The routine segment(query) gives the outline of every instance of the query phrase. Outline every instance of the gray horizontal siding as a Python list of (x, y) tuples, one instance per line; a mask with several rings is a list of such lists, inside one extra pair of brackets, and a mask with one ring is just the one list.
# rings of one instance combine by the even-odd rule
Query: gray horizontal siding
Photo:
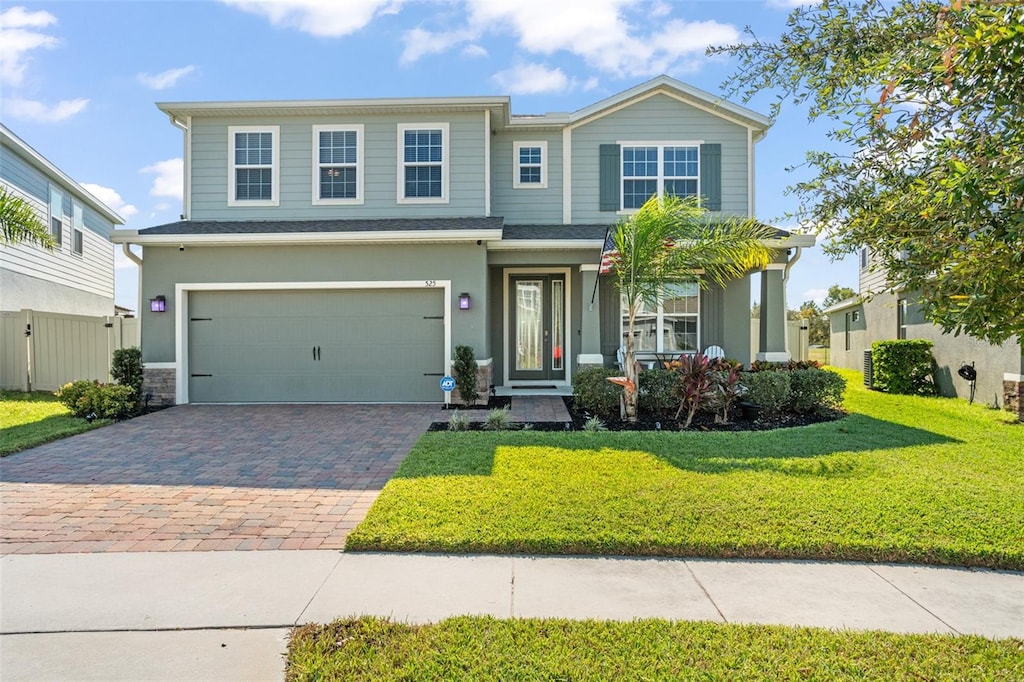
[(746, 128), (662, 94), (653, 96), (572, 130), (572, 222), (614, 222), (618, 216), (613, 212), (600, 212), (599, 207), (599, 145), (622, 141), (698, 141), (722, 144), (722, 213), (747, 215), (748, 209), (748, 133)]
[(24, 193), (36, 198), (45, 203), (48, 199), (48, 181), (46, 176), (31, 165), (16, 150), (4, 145), (0, 151), (0, 179), (19, 189)]
[[(194, 120), (192, 139), (192, 220), (207, 220), (430, 217), (482, 215), (484, 207), (484, 116), (481, 112), (418, 116), (338, 117), (298, 117), (248, 120), (206, 119)], [(228, 206), (228, 127), (235, 124), (280, 126), (280, 176), (279, 207)], [(329, 124), (364, 124), (364, 202), (360, 205), (323, 206), (313, 205), (312, 150), (312, 126)], [(410, 204), (397, 202), (398, 123), (449, 123), (449, 200), (447, 204)]]
[[(515, 131), (501, 133), (492, 137), (491, 163), (492, 215), (504, 217), (508, 224), (562, 224), (562, 190), (563, 174), (562, 135), (561, 131), (543, 132)], [(547, 185), (546, 189), (513, 188), (515, 167), (513, 151), (515, 142), (547, 141), (547, 160), (546, 158)]]

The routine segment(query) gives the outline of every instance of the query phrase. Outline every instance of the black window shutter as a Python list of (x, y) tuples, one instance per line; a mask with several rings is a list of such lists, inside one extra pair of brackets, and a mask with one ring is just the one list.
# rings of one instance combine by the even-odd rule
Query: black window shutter
[(620, 146), (616, 144), (601, 144), (599, 150), (599, 169), (600, 211), (618, 211), (621, 205), (620, 194)]
[(700, 184), (704, 207), (711, 211), (722, 211), (721, 144), (701, 144), (700, 149)]

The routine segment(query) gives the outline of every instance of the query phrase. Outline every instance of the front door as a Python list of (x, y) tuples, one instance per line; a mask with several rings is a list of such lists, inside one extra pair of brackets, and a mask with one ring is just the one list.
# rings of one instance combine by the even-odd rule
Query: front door
[(565, 277), (561, 274), (515, 275), (510, 277), (510, 380), (565, 380)]

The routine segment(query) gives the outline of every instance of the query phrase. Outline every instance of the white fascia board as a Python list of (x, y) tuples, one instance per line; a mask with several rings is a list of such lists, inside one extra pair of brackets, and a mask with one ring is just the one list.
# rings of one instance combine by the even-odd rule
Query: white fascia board
[(496, 241), (501, 239), (502, 230), (435, 230), (430, 231), (348, 232), (311, 233), (223, 234), (165, 234), (141, 235), (136, 231), (118, 231), (123, 233), (110, 237), (116, 243), (129, 243), (143, 245), (191, 245), (195, 246), (311, 244), (404, 242), (435, 242)]
[(0, 122), (0, 140), (9, 145), (26, 156), (40, 169), (53, 178), (65, 184), (70, 191), (115, 225), (126, 223), (123, 218), (47, 159), (21, 139), (4, 125)]
[(859, 295), (840, 302), (822, 311), (824, 314), (828, 314), (844, 310), (855, 307), (861, 304), (862, 300)]
[(764, 244), (771, 248), (809, 247), (815, 246), (816, 238), (814, 235), (800, 234), (792, 234), (785, 238), (764, 240)]
[(523, 239), (521, 240), (504, 240), (495, 242), (488, 245), (488, 250), (506, 251), (529, 250), (591, 250), (595, 249), (600, 250), (603, 246), (603, 240), (561, 240)]
[(458, 110), (468, 111), (489, 108), (498, 109), (504, 112), (503, 118), (507, 121), (509, 116), (510, 96), (477, 96), (473, 97), (404, 98), (376, 98), (352, 99), (234, 101), (162, 102), (155, 103), (158, 109), (170, 115), (180, 116), (191, 115), (287, 115), (292, 113), (315, 114), (344, 113), (387, 110), (406, 113), (419, 111)]

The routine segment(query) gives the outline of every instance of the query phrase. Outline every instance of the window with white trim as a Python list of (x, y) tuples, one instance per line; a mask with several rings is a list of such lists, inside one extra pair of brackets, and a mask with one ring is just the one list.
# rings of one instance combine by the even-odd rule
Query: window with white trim
[(897, 338), (903, 340), (907, 339), (908, 299), (898, 299), (897, 304)]
[(513, 142), (513, 188), (536, 188), (541, 189), (547, 187), (547, 141), (539, 141), (535, 142)]
[(326, 125), (314, 125), (313, 130), (313, 203), (322, 205), (359, 204), (363, 203), (363, 125), (334, 126)]
[(277, 206), (279, 199), (279, 126), (230, 126), (228, 130), (229, 138), (229, 153), (228, 206)]
[(699, 143), (672, 142), (647, 144), (625, 143), (621, 145), (622, 171), (621, 175), (622, 189), (622, 210), (632, 210), (640, 208), (650, 197), (656, 195), (699, 196)]
[(83, 207), (76, 201), (73, 206), (73, 218), (72, 227), (73, 233), (72, 250), (73, 254), (82, 255), (84, 248), (84, 242)]
[(430, 123), (428, 124), (398, 124), (399, 153), (398, 194), (398, 203), (448, 203), (448, 135), (449, 127), (447, 123)]
[(49, 185), (49, 231), (54, 240), (59, 247), (62, 243), (62, 229), (64, 209), (64, 196), (62, 191), (54, 185)]
[[(652, 307), (642, 302), (634, 319), (633, 346), (635, 352), (646, 353), (693, 353), (699, 351), (699, 287), (696, 282), (668, 284), (657, 306)], [(629, 314), (627, 302), (623, 296), (621, 300), (621, 344), (625, 346), (629, 328)]]

